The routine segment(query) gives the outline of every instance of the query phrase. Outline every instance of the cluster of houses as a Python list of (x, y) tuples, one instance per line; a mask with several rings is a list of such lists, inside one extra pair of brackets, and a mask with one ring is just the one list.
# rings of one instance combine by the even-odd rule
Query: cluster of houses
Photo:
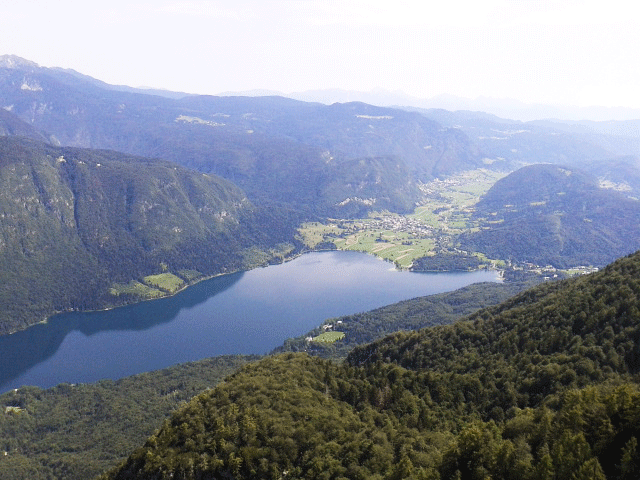
[(415, 219), (397, 215), (386, 215), (381, 217), (377, 217), (367, 222), (358, 222), (353, 225), (356, 231), (375, 230), (383, 230), (409, 233), (418, 236), (433, 236), (433, 227), (426, 225)]

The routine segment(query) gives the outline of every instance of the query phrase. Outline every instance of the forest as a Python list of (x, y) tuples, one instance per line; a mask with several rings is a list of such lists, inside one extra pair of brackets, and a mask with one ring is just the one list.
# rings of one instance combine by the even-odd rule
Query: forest
[(0, 395), (0, 405), (3, 411), (0, 415), (0, 452), (7, 452), (0, 456), (0, 477), (4, 480), (86, 479), (94, 477), (117, 464), (150, 435), (165, 418), (194, 396), (214, 386), (247, 362), (259, 360), (258, 356), (221, 356), (127, 377), (116, 381), (108, 380), (83, 385), (61, 384), (52, 388), (24, 387)]

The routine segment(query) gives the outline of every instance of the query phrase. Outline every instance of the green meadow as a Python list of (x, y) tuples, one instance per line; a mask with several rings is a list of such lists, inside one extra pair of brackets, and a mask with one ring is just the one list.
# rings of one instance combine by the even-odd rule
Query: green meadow
[(166, 293), (132, 279), (128, 284), (114, 283), (110, 289), (110, 294), (114, 296), (125, 295), (131, 295), (146, 299), (158, 298), (164, 296)]
[(409, 268), (415, 259), (430, 254), (434, 247), (434, 241), (430, 238), (418, 238), (406, 233), (400, 232), (377, 231), (373, 230), (351, 235), (345, 239), (336, 239), (334, 242), (338, 249), (345, 250), (360, 251), (375, 255), (386, 260), (393, 262), (400, 268)]
[(313, 338), (313, 342), (333, 343), (344, 338), (345, 336), (344, 332), (331, 331), (329, 332), (325, 332)]
[(184, 286), (185, 283), (183, 279), (171, 273), (160, 273), (162, 274), (151, 275), (144, 277), (144, 283), (148, 285), (170, 293), (174, 293)]

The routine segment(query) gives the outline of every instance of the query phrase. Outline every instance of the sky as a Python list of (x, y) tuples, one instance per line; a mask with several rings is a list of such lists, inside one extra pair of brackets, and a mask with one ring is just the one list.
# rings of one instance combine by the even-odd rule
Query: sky
[(402, 93), (417, 98), (430, 98), (444, 94), (468, 98), (486, 97), (516, 99), (527, 103), (640, 108), (640, 18), (632, 1), (555, 0), (409, 1), (345, 0), (147, 0), (71, 1), (0, 0), (0, 54), (14, 54), (44, 66), (70, 68), (112, 84), (152, 87), (198, 94), (215, 94), (231, 91), (267, 90), (288, 93), (333, 88), (366, 92), (379, 89)]

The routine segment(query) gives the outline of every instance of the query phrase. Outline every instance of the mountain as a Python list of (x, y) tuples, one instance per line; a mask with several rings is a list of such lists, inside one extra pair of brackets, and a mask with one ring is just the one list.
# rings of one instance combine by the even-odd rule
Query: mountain
[[(605, 127), (609, 122), (592, 122), (598, 127), (588, 128), (578, 122), (542, 121), (523, 122), (501, 118), (483, 112), (461, 111), (450, 111), (439, 109), (413, 109), (449, 128), (455, 128), (466, 134), (474, 147), (483, 154), (483, 163), (492, 168), (507, 171), (513, 171), (526, 165), (540, 163), (554, 163), (583, 169), (591, 172), (590, 165), (597, 162), (604, 166), (611, 160), (621, 156), (636, 155), (640, 150), (640, 138), (632, 134), (624, 136), (620, 134), (620, 130)], [(607, 172), (616, 171), (611, 167)]]
[(4, 109), (0, 109), (0, 136), (20, 136), (39, 140), (45, 142), (49, 141), (44, 134)]
[(154, 431), (158, 424), (174, 410), (198, 393), (217, 384), (243, 364), (257, 360), (258, 356), (234, 356), (217, 357), (173, 366), (166, 369), (143, 373), (115, 381), (105, 380), (91, 384), (63, 384), (45, 390), (32, 386), (26, 386), (0, 395), (0, 403), (5, 411), (0, 417), (0, 434), (6, 454), (0, 463), (0, 477), (4, 480), (40, 480), (49, 479), (82, 480), (93, 478), (116, 464)]
[[(200, 171), (220, 175), (242, 188), (254, 203), (288, 207), (310, 215), (342, 217), (362, 215), (373, 209), (406, 212), (422, 199), (419, 183), (465, 170), (483, 167), (510, 172), (529, 164), (548, 162), (584, 169), (605, 178), (616, 174), (613, 165), (621, 156), (636, 155), (640, 146), (634, 122), (575, 122), (563, 121), (527, 122), (503, 119), (486, 113), (410, 107), (380, 107), (353, 101), (328, 105), (275, 96), (205, 96), (165, 93), (156, 96), (147, 91), (112, 86), (73, 71), (38, 67), (35, 63), (14, 57), (0, 57), (0, 105), (60, 145), (115, 150), (142, 156), (163, 158)], [(362, 177), (356, 182), (350, 173), (355, 166)]]
[(629, 155), (616, 158), (608, 161), (596, 162), (589, 165), (588, 170), (597, 176), (600, 181), (601, 187), (608, 188), (619, 191), (625, 195), (636, 199), (640, 198), (640, 158), (636, 155)]
[[(43, 68), (22, 59), (4, 57), (0, 62), (0, 105), (40, 131), (52, 136), (62, 145), (122, 151), (130, 154), (163, 158), (206, 173), (214, 173), (229, 179), (244, 190), (252, 201), (291, 206), (310, 213), (344, 215), (343, 205), (351, 204), (348, 210), (360, 199), (360, 209), (383, 208), (405, 211), (422, 195), (415, 182), (478, 166), (478, 153), (470, 149), (465, 135), (453, 129), (446, 129), (417, 113), (356, 103), (330, 106), (277, 97), (229, 97), (189, 96), (170, 98), (132, 91), (122, 91), (75, 72)], [(357, 184), (344, 176), (349, 163), (356, 164), (369, 179)]]
[(214, 389), (201, 393), (178, 411), (119, 467), (101, 477), (105, 479), (198, 478), (445, 478), (534, 480), (543, 478), (632, 479), (640, 470), (637, 441), (640, 431), (639, 342), (640, 252), (617, 261), (596, 274), (541, 285), (451, 325), (398, 333), (369, 345), (356, 348), (342, 365), (299, 354), (275, 355), (244, 367)]
[(582, 265), (603, 266), (617, 258), (640, 248), (640, 203), (616, 191), (600, 188), (596, 178), (576, 169), (547, 164), (541, 164), (524, 167), (498, 181), (475, 206), (474, 218), (480, 223), (480, 230), (460, 237), (461, 248), (481, 252), (493, 258), (510, 258), (518, 262), (527, 262), (564, 268)]
[[(442, 94), (429, 98), (420, 98), (408, 95), (401, 91), (390, 91), (382, 89), (376, 89), (367, 92), (336, 89), (327, 89), (323, 90), (313, 90), (286, 94), (278, 93), (285, 96), (299, 100), (329, 104), (335, 103), (362, 102), (383, 106), (388, 106), (413, 109), (441, 109), (451, 111), (465, 111), (482, 114), (484, 112), (507, 119), (524, 122), (534, 121), (544, 119), (551, 119), (573, 123), (578, 121), (603, 123), (616, 119), (626, 121), (640, 118), (640, 109), (624, 107), (612, 107), (594, 106), (582, 107), (566, 105), (555, 105), (523, 102), (515, 99), (480, 96), (473, 99), (446, 94)], [(242, 95), (248, 95), (259, 94), (259, 92), (243, 92)]]
[(468, 136), (471, 148), (481, 152), (483, 164), (492, 169), (511, 172), (527, 165), (542, 163), (552, 163), (582, 170), (596, 176), (603, 187), (615, 189), (630, 197), (640, 198), (640, 164), (637, 159), (640, 148), (640, 125), (638, 120), (597, 122), (585, 121), (538, 120), (525, 122), (505, 119), (484, 112), (460, 111), (450, 111), (439, 109), (420, 109), (414, 108), (410, 110), (419, 112), (448, 128), (456, 128)]
[(0, 234), (0, 332), (7, 333), (39, 321), (56, 311), (105, 307), (137, 298), (136, 292), (157, 295), (162, 293), (156, 288), (141, 289), (141, 284), (132, 285), (115, 295), (110, 292), (115, 283), (129, 284), (152, 274), (178, 275), (172, 280), (180, 284), (189, 283), (193, 275), (210, 275), (252, 266), (251, 248), (267, 250), (293, 236), (293, 225), (275, 212), (264, 211), (252, 205), (241, 190), (221, 178), (188, 170), (168, 162), (121, 154), (117, 152), (58, 147), (22, 137), (0, 137), (0, 216), (2, 223)]

